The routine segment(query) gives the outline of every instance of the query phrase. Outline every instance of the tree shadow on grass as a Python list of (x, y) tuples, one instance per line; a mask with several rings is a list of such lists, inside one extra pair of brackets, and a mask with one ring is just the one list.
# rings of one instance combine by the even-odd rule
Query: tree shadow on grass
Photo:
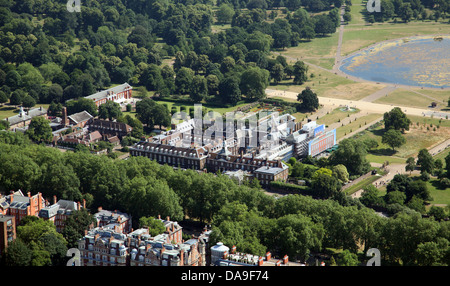
[(378, 149), (370, 150), (369, 153), (373, 155), (380, 156), (392, 156), (396, 154), (397, 152), (397, 150), (393, 150), (389, 148), (380, 148)]
[(439, 180), (435, 179), (437, 180), (431, 180), (429, 181), (431, 185), (435, 188), (440, 190), (444, 190), (448, 189), (447, 187), (442, 185)]

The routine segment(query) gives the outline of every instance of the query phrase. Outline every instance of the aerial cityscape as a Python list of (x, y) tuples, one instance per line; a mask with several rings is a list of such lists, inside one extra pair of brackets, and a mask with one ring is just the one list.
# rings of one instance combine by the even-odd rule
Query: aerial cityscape
[[(450, 266), (450, 0), (30, 0), (0, 0), (0, 265), (2, 270), (15, 267), (42, 266), (157, 266), (189, 266), (170, 279), (182, 282), (253, 281), (276, 282), (269, 269), (283, 268), (293, 273), (301, 266), (382, 266), (416, 266), (429, 267)], [(251, 266), (274, 266), (263, 270), (239, 271)], [(242, 266), (219, 274), (221, 266)]]

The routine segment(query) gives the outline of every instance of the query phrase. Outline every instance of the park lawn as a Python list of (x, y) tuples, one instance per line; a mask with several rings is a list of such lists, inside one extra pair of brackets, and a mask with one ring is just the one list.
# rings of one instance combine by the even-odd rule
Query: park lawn
[(330, 70), (333, 68), (335, 60), (334, 58), (310, 58), (304, 60), (305, 62), (319, 66)]
[(397, 89), (391, 93), (386, 96), (381, 97), (374, 101), (375, 103), (386, 104), (390, 104), (405, 107), (412, 107), (421, 108), (425, 109), (429, 107), (433, 101), (433, 100), (429, 98), (412, 91), (404, 89)]
[(446, 148), (445, 150), (441, 152), (434, 156), (432, 157), (436, 160), (437, 159), (441, 159), (441, 160), (443, 163), (443, 168), (446, 168), (446, 164), (445, 159), (450, 153), (450, 148)]
[(441, 102), (444, 108), (447, 106), (449, 98), (450, 98), (450, 92), (447, 90), (439, 90), (421, 89), (414, 89), (415, 92), (430, 96), (431, 97), (435, 99), (438, 104)]
[(351, 115), (360, 112), (360, 110), (356, 109), (355, 109), (351, 111), (343, 110), (340, 108), (336, 108), (330, 113), (323, 116), (316, 120), (318, 124), (324, 124), (327, 126), (337, 122), (345, 118), (349, 115)]
[[(7, 118), (18, 114), (20, 110), (20, 108), (19, 107), (7, 105), (6, 104), (0, 107), (0, 120), (6, 119)], [(49, 104), (42, 104), (38, 103), (33, 107), (31, 109), (42, 107), (46, 109), (51, 105)]]
[(0, 120), (7, 119), (5, 118), (11, 117), (18, 114), (19, 112), (19, 108), (15, 107), (16, 106), (2, 105), (4, 106), (0, 107)]
[[(392, 163), (405, 163), (401, 161), (402, 157), (405, 161), (409, 157), (415, 157), (422, 148), (429, 148), (444, 141), (450, 137), (450, 128), (446, 127), (437, 128), (435, 132), (431, 127), (429, 131), (422, 123), (419, 127), (414, 123), (417, 121), (413, 121), (409, 131), (407, 131), (403, 134), (406, 140), (406, 144), (398, 148), (393, 152), (391, 147), (386, 144), (382, 143), (382, 136), (384, 133), (384, 125), (381, 125), (373, 129), (367, 131), (357, 139), (363, 140), (366, 138), (370, 138), (375, 139), (378, 143), (378, 147), (369, 151), (368, 159), (371, 162), (381, 163), (385, 161), (389, 161)], [(429, 120), (439, 122), (439, 120), (429, 118)]]
[(362, 189), (371, 184), (380, 178), (380, 176), (374, 175), (368, 177), (354, 185), (344, 190), (344, 192), (348, 195), (350, 195), (356, 192), (361, 189)]
[(365, 24), (364, 13), (366, 10), (366, 0), (361, 0), (357, 1), (353, 0), (352, 6), (350, 6), (351, 21), (349, 21), (348, 25), (361, 25)]
[[(308, 70), (309, 78), (303, 85), (294, 85), (292, 79), (283, 81), (275, 85), (271, 85), (269, 88), (283, 91), (287, 91), (301, 93), (306, 87), (310, 87), (319, 97), (326, 97), (343, 99), (354, 100), (359, 100), (385, 87), (374, 83), (363, 83), (355, 82), (344, 77), (338, 76), (331, 72), (326, 71), (310, 65), (308, 65)], [(314, 77), (310, 77), (313, 72)]]
[(448, 119), (444, 119), (432, 118), (428, 117), (414, 116), (408, 115), (407, 117), (410, 119), (413, 124), (417, 126), (417, 123), (424, 125), (430, 126), (430, 124), (432, 124), (431, 128), (432, 127), (439, 125), (441, 127), (450, 127), (450, 120)]
[(369, 114), (356, 119), (350, 123), (344, 125), (336, 129), (336, 135), (337, 139), (339, 139), (344, 136), (354, 131), (355, 131), (366, 124), (368, 124), (373, 121), (380, 117), (380, 114)]
[(382, 164), (386, 162), (389, 162), (389, 164), (401, 164), (406, 163), (406, 159), (405, 158), (401, 158), (394, 156), (388, 156), (370, 153), (366, 155), (366, 159), (371, 163), (377, 163)]
[(450, 205), (450, 188), (442, 189), (439, 185), (439, 181), (436, 179), (430, 179), (432, 180), (426, 182), (427, 187), (433, 200), (430, 201), (430, 205)]
[(284, 51), (280, 52), (280, 54), (286, 57), (288, 62), (295, 62), (298, 60), (303, 60), (313, 58), (322, 58), (326, 57), (333, 58), (336, 56), (339, 34), (337, 30), (336, 32), (328, 36), (320, 37), (315, 38), (310, 41), (304, 42), (300, 42), (297, 47), (292, 47), (288, 48)]
[(348, 55), (352, 53), (376, 43), (399, 38), (416, 36), (438, 34), (443, 34), (447, 28), (448, 30), (447, 24), (443, 24), (429, 21), (413, 21), (408, 23), (375, 23), (372, 25), (363, 25), (347, 26), (344, 31), (342, 47), (341, 51), (343, 55)]

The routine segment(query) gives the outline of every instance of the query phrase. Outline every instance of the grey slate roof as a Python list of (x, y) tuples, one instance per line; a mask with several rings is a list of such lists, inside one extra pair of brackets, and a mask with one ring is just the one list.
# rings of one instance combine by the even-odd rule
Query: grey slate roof
[(113, 92), (111, 93), (116, 94), (123, 91), (129, 87), (131, 88), (131, 87), (128, 83), (124, 83), (124, 84), (119, 85), (106, 90), (100, 91), (96, 93), (85, 97), (86, 98), (91, 99), (95, 101), (104, 98), (106, 98), (108, 94), (108, 92)]
[(76, 123), (77, 123), (89, 120), (90, 119), (94, 117), (91, 115), (86, 111), (81, 111), (83, 112), (76, 113), (69, 116), (68, 117), (68, 118)]
[(31, 120), (34, 117), (44, 115), (47, 113), (47, 109), (40, 107), (32, 109), (31, 109), (27, 112), (23, 111), (23, 109), (20, 110), (22, 111), (18, 114), (11, 117), (8, 117), (7, 120), (10, 124), (10, 125), (14, 125), (27, 120)]

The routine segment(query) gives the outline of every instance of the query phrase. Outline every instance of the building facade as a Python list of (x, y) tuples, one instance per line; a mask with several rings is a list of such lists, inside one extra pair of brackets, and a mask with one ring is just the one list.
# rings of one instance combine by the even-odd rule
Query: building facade
[(0, 257), (6, 248), (7, 248), (8, 244), (15, 240), (16, 236), (16, 230), (15, 217), (13, 216), (5, 216), (0, 214)]
[(65, 222), (67, 218), (75, 212), (73, 211), (78, 211), (85, 207), (85, 200), (83, 200), (83, 205), (80, 204), (73, 201), (65, 200), (60, 200), (56, 201), (56, 196), (54, 196), (53, 204), (45, 207), (40, 210), (38, 215), (41, 219), (52, 221), (56, 228), (57, 232), (61, 233), (65, 226)]
[(166, 228), (164, 232), (155, 236), (150, 236), (148, 228), (142, 228), (134, 230), (127, 234), (121, 232), (111, 224), (98, 227), (85, 232), (85, 236), (78, 241), (78, 248), (80, 251), (82, 266), (206, 266), (206, 252), (207, 238), (203, 235), (183, 241), (182, 234), (182, 228), (177, 222), (171, 221), (169, 217), (164, 220), (159, 217), (158, 218)]
[(112, 101), (120, 104), (132, 98), (132, 87), (128, 83), (124, 83), (124, 84), (119, 85), (106, 90), (101, 91), (91, 95), (84, 97), (94, 101), (97, 107), (98, 107), (102, 104), (106, 103), (108, 101)]
[(0, 197), (0, 214), (4, 215), (13, 216), (15, 220), (16, 225), (18, 225), (23, 217), (28, 216), (38, 216), (41, 209), (45, 207), (45, 201), (43, 198), (41, 193), (32, 196), (29, 191), (25, 197), (20, 189), (15, 192), (11, 191), (10, 195)]

